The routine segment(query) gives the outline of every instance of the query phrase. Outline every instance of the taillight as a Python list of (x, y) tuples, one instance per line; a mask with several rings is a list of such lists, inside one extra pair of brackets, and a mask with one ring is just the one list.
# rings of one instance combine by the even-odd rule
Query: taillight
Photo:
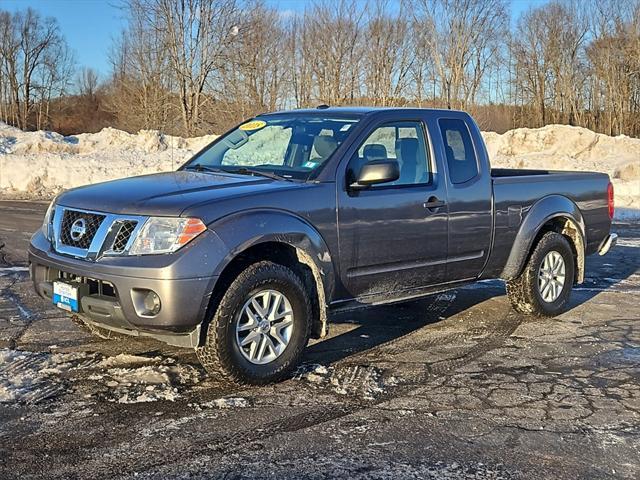
[(613, 219), (614, 215), (614, 191), (612, 183), (609, 183), (608, 186), (607, 190), (608, 198), (608, 212), (610, 219)]

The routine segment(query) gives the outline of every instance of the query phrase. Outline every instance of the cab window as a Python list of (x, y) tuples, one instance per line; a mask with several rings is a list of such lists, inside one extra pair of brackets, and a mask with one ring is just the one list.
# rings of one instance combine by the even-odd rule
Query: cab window
[(363, 165), (367, 163), (379, 160), (394, 160), (398, 162), (400, 177), (396, 181), (373, 186), (371, 188), (378, 188), (386, 186), (397, 186), (423, 184), (430, 184), (432, 175), (424, 133), (421, 122), (399, 122), (386, 124), (376, 129), (371, 133), (354, 154), (349, 163), (348, 172), (354, 181)]
[(440, 119), (439, 124), (445, 151), (450, 180), (454, 184), (464, 183), (476, 177), (479, 172), (478, 165), (471, 137), (469, 131), (465, 122), (457, 119)]

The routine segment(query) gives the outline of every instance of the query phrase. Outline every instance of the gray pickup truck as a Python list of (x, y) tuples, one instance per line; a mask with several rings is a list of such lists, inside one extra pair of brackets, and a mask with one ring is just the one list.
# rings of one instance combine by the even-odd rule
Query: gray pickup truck
[(204, 368), (213, 375), (234, 383), (262, 384), (285, 378), (298, 364), (309, 339), (325, 336), (331, 311), (357, 304), (379, 304), (410, 299), (484, 279), (503, 278), (513, 307), (521, 313), (554, 316), (566, 309), (573, 284), (584, 281), (585, 255), (608, 252), (618, 237), (610, 232), (613, 210), (613, 190), (607, 174), (492, 169), (477, 123), (465, 112), (427, 109), (321, 108), (263, 114), (238, 126), (203, 149), (177, 171), (134, 177), (64, 191), (50, 205), (41, 230), (32, 237), (29, 254), (31, 276), (37, 293), (70, 312), (94, 331), (153, 337), (173, 345), (194, 348)]

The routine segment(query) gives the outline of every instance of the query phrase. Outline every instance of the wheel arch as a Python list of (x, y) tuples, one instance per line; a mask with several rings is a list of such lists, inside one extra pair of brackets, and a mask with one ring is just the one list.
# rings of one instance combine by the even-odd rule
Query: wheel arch
[(513, 279), (520, 275), (534, 248), (542, 235), (549, 231), (554, 231), (564, 236), (569, 242), (573, 251), (575, 260), (575, 282), (580, 283), (584, 282), (585, 268), (585, 226), (584, 219), (577, 205), (568, 198), (561, 195), (551, 195), (541, 199), (533, 205), (521, 225), (517, 234), (506, 264), (499, 278), (507, 280)]
[[(328, 333), (328, 300), (333, 296), (334, 282), (334, 267), (331, 255), (325, 241), (317, 230), (305, 220), (290, 213), (277, 210), (262, 209), (238, 213), (215, 222), (210, 227), (226, 246), (227, 254), (218, 264), (214, 273), (218, 278), (214, 287), (210, 307), (215, 309), (221, 296), (239, 272), (250, 264), (262, 260), (268, 260), (290, 267), (301, 274), (308, 289), (313, 292), (312, 297), (313, 318), (312, 335), (315, 339), (323, 337)], [(205, 327), (202, 335), (206, 335)], [(209, 313), (206, 318), (212, 318)]]

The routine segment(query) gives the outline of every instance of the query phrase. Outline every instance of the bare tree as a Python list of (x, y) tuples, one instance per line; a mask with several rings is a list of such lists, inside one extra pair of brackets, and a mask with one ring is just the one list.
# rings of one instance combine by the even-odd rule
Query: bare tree
[[(30, 117), (34, 110), (34, 104), (38, 101), (48, 104), (53, 94), (61, 95), (67, 86), (73, 66), (73, 61), (66, 44), (59, 32), (58, 24), (54, 18), (42, 18), (34, 9), (29, 8), (23, 12), (19, 11), (13, 14), (6, 12), (0, 12), (0, 58), (5, 94), (10, 106), (5, 112), (5, 120), (11, 119), (21, 128), (26, 129), (31, 126)], [(43, 106), (39, 105), (35, 125), (41, 128), (43, 121)]]
[(57, 43), (47, 48), (43, 56), (42, 64), (34, 73), (34, 86), (33, 88), (37, 112), (35, 125), (37, 129), (41, 129), (48, 128), (52, 123), (50, 109), (53, 100), (61, 98), (66, 94), (72, 82), (71, 81), (75, 68), (75, 61), (73, 55), (64, 43)]
[(640, 134), (640, 2), (631, 0), (622, 2), (613, 2), (609, 1), (595, 2), (591, 5), (591, 30), (593, 40), (587, 49), (590, 71), (591, 88), (590, 93), (591, 109), (594, 113), (594, 128), (602, 129), (611, 135), (621, 133)]
[(77, 86), (79, 95), (83, 97), (92, 98), (95, 96), (98, 84), (98, 76), (97, 72), (93, 68), (85, 67), (81, 69), (78, 75), (77, 82)]
[(371, 103), (385, 106), (403, 103), (402, 98), (410, 82), (410, 72), (415, 57), (411, 54), (411, 40), (410, 23), (406, 20), (405, 1), (401, 2), (398, 6), (399, 10), (395, 14), (389, 13), (389, 2), (385, 0), (377, 0), (371, 8), (365, 31), (366, 41), (363, 42), (363, 84), (365, 96)]
[(362, 39), (365, 13), (355, 0), (333, 0), (326, 2), (318, 3), (305, 13), (302, 19), (303, 24), (297, 31), (300, 38), (298, 42), (300, 50), (298, 57), (301, 62), (293, 67), (300, 72), (294, 72), (294, 77), (312, 79), (312, 90), (304, 95), (310, 99), (331, 104), (354, 103), (360, 95), (362, 56)]
[(464, 108), (470, 103), (474, 102), (492, 58), (496, 56), (506, 35), (508, 20), (507, 15), (508, 7), (505, 0), (415, 0), (412, 7), (414, 14), (414, 25), (421, 47), (417, 50), (424, 55), (429, 55), (429, 61), (423, 60), (422, 65), (432, 65), (434, 89), (444, 101), (447, 108)]
[(289, 72), (286, 65), (286, 35), (284, 22), (279, 12), (266, 6), (263, 1), (252, 1), (245, 7), (241, 23), (238, 23), (233, 46), (233, 55), (228, 55), (226, 59), (218, 65), (220, 81), (219, 91), (214, 92), (218, 100), (217, 108), (236, 119), (243, 118), (268, 110), (274, 110), (285, 101)]
[(159, 35), (159, 42), (157, 46), (169, 60), (169, 65), (178, 96), (184, 131), (185, 135), (192, 135), (199, 131), (202, 108), (209, 98), (205, 91), (207, 87), (214, 88), (218, 79), (214, 78), (221, 63), (225, 61), (230, 47), (238, 33), (239, 12), (235, 0), (180, 0), (127, 0), (128, 14)]
[(310, 105), (313, 95), (313, 74), (311, 66), (311, 61), (304, 53), (310, 48), (305, 45), (312, 40), (304, 34), (304, 20), (298, 16), (294, 16), (289, 23), (286, 30), (286, 50), (287, 62), (290, 66), (288, 74), (291, 82), (292, 95), (294, 100), (294, 106), (299, 107)]
[[(19, 51), (22, 77), (21, 82), (21, 98), (19, 106), (19, 127), (27, 129), (33, 101), (33, 82), (37, 69), (46, 66), (47, 52), (59, 46), (62, 40), (59, 34), (57, 22), (52, 18), (42, 19), (35, 11), (29, 8), (24, 14), (20, 12), (15, 14), (14, 21), (20, 33)], [(55, 57), (49, 56), (50, 67), (54, 67)]]
[(504, 130), (516, 126), (539, 126), (554, 122), (581, 125), (612, 134), (640, 134), (640, 0), (553, 0), (521, 13), (509, 29), (508, 0), (317, 0), (300, 13), (285, 13), (266, 0), (121, 0), (128, 22), (126, 30), (113, 44), (111, 54), (112, 72), (103, 84), (98, 84), (94, 71), (84, 69), (77, 78), (79, 96), (66, 96), (73, 62), (55, 20), (42, 18), (32, 10), (14, 13), (0, 11), (0, 120), (25, 128), (64, 124), (67, 131), (79, 128), (98, 129), (111, 123), (127, 130), (156, 128), (187, 136), (223, 130), (245, 118), (266, 110), (314, 105), (319, 103), (432, 106), (471, 109), (485, 128)]
[(575, 123), (580, 107), (581, 92), (584, 79), (583, 51), (588, 27), (584, 17), (579, 16), (576, 4), (553, 2), (536, 9), (531, 9), (522, 16), (517, 25), (512, 46), (513, 55), (517, 72), (518, 90), (523, 97), (524, 102), (531, 102), (536, 113), (536, 125), (544, 125), (549, 121)]
[(0, 62), (1, 71), (0, 80), (2, 80), (4, 110), (3, 117), (4, 121), (17, 124), (19, 120), (18, 115), (18, 111), (20, 107), (20, 94), (18, 66), (19, 57), (19, 48), (20, 44), (19, 37), (12, 15), (8, 12), (1, 11), (0, 16)]
[(135, 131), (142, 129), (165, 129), (174, 115), (177, 104), (174, 108), (174, 89), (169, 62), (162, 48), (163, 34), (152, 27), (144, 16), (137, 15), (130, 18), (128, 28), (116, 41), (111, 51), (110, 56), (113, 72), (108, 87), (109, 94), (104, 106), (116, 116), (118, 127)]

